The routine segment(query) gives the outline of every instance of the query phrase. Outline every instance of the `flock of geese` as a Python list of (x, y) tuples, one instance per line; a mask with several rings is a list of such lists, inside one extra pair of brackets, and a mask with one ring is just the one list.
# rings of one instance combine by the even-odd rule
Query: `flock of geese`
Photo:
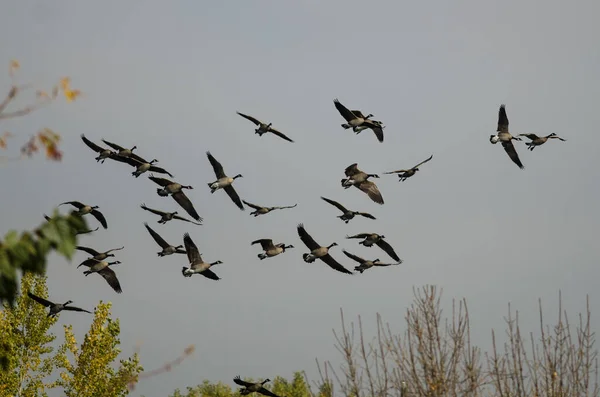
[[(208, 262), (204, 260), (189, 233), (183, 233), (183, 244), (174, 245), (168, 242), (145, 222), (144, 226), (161, 250), (156, 254), (160, 257), (175, 254), (186, 254), (188, 263), (180, 270), (185, 278), (199, 273), (210, 280), (221, 280), (213, 270), (214, 266), (223, 263), (219, 260)], [(193, 220), (179, 215), (178, 211), (170, 212), (141, 205), (142, 209), (159, 217), (158, 223), (163, 225), (175, 219), (201, 226), (203, 221), (184, 191), (194, 187), (150, 174), (147, 178), (158, 185), (157, 194), (161, 197), (171, 197)], [(147, 172), (167, 175), (173, 179), (172, 174), (164, 168), (156, 166), (157, 158), (148, 161), (134, 152), (137, 147), (125, 148), (115, 143), (102, 139), (106, 147), (99, 146), (82, 134), (81, 139), (92, 150), (98, 154), (94, 159), (102, 164), (108, 159), (127, 164), (134, 168), (132, 175), (137, 178)], [(234, 188), (234, 182), (243, 176), (239, 173), (232, 177), (226, 175), (223, 165), (207, 150), (206, 155), (216, 177), (214, 181), (207, 183), (211, 193), (223, 190), (240, 210), (245, 210), (244, 204), (253, 209), (251, 216), (265, 215), (273, 211), (293, 208), (298, 205), (266, 207), (242, 200)], [(540, 137), (534, 134), (520, 134), (514, 137), (509, 131), (505, 106), (501, 105), (499, 111), (497, 133), (489, 137), (492, 144), (500, 142), (511, 160), (520, 168), (524, 168), (512, 140), (521, 141), (521, 135), (529, 138), (527, 149), (532, 150), (552, 139), (566, 140), (553, 133)], [(360, 257), (344, 249), (345, 256), (358, 264), (353, 271), (361, 273), (373, 267), (385, 267), (404, 263), (382, 234), (374, 233), (359, 233), (345, 238), (362, 240), (358, 243), (366, 247), (377, 246), (395, 262), (382, 262), (379, 258), (371, 260)], [(114, 253), (125, 247), (115, 248), (105, 251), (98, 251), (90, 247), (77, 246), (76, 249), (91, 255), (77, 267), (84, 266), (88, 269), (82, 273), (86, 276), (96, 273), (103, 277), (114, 291), (122, 293), (121, 285), (112, 266), (121, 263), (118, 259), (109, 263), (108, 258), (115, 257)], [(297, 227), (298, 236), (310, 251), (301, 255), (305, 262), (312, 263), (319, 259), (334, 270), (347, 274), (354, 274), (331, 256), (331, 248), (338, 245), (336, 241), (326, 246), (319, 244), (300, 223)], [(334, 106), (346, 122), (341, 125), (344, 129), (351, 129), (357, 134), (366, 129), (372, 130), (379, 142), (383, 142), (385, 125), (380, 121), (371, 119), (373, 114), (364, 115), (360, 110), (349, 110), (338, 99), (334, 99)], [(370, 178), (380, 178), (377, 174), (364, 172), (354, 163), (345, 168), (341, 185), (345, 190), (353, 187), (364, 193), (375, 203), (383, 205), (384, 201), (380, 190)], [(253, 241), (251, 245), (259, 244), (263, 252), (257, 254), (260, 260), (275, 257), (295, 247), (291, 244), (276, 243), (271, 239), (264, 238)], [(83, 216), (89, 214), (96, 218), (104, 229), (108, 228), (106, 219), (97, 206), (75, 201), (68, 201), (60, 204), (76, 207), (72, 214)], [(338, 217), (347, 224), (357, 216), (375, 220), (371, 213), (348, 209), (338, 202), (322, 196), (322, 200), (338, 209), (341, 213)], [(55, 303), (30, 293), (29, 297), (49, 308), (48, 316), (54, 316), (63, 310), (91, 312), (71, 305), (70, 300), (63, 304)], [(251, 116), (237, 112), (242, 117), (256, 124), (255, 133), (261, 137), (268, 132), (293, 144), (292, 139), (273, 127)], [(238, 375), (233, 381), (244, 388), (239, 391), (243, 395), (256, 392), (269, 396), (278, 397), (263, 386), (269, 379), (259, 383), (251, 383), (241, 380)], [(413, 177), (422, 165), (432, 160), (432, 156), (410, 168), (387, 172), (383, 174), (397, 174), (400, 182)], [(77, 234), (96, 232), (97, 228), (93, 230), (80, 230)]]

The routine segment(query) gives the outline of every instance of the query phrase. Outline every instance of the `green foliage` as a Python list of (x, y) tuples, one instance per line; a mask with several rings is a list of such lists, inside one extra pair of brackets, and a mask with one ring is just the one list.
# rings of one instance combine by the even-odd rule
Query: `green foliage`
[[(280, 396), (291, 397), (313, 397), (310, 388), (305, 379), (304, 372), (295, 372), (292, 380), (290, 381), (278, 376), (274, 378), (272, 382), (266, 383), (265, 388)], [(238, 387), (234, 388), (221, 382), (213, 384), (206, 380), (203, 383), (195, 387), (188, 387), (184, 393), (177, 388), (170, 397), (226, 397), (239, 396)], [(244, 378), (244, 380), (251, 382), (258, 382), (263, 380), (258, 379)]]
[(46, 257), (53, 249), (71, 261), (77, 242), (77, 233), (88, 228), (86, 222), (81, 216), (74, 215), (60, 216), (56, 210), (53, 216), (49, 221), (45, 222), (32, 232), (27, 231), (19, 234), (15, 231), (9, 231), (5, 236), (4, 241), (0, 241), (0, 303), (7, 303), (12, 306), (16, 297), (18, 288), (18, 271), (25, 273), (44, 274), (46, 269)]
[(2, 335), (0, 346), (4, 369), (0, 374), (0, 395), (37, 396), (46, 396), (45, 389), (47, 385), (42, 380), (52, 372), (53, 362), (51, 357), (47, 357), (54, 349), (48, 345), (57, 338), (47, 330), (57, 321), (57, 317), (48, 317), (46, 308), (31, 299), (26, 295), (28, 290), (41, 297), (47, 298), (46, 277), (26, 272), (21, 281), (21, 293), (13, 307), (0, 312), (0, 335)]
[[(51, 385), (62, 387), (66, 396), (79, 397), (108, 397), (125, 396), (129, 393), (128, 385), (136, 381), (143, 369), (139, 364), (137, 353), (126, 360), (120, 360), (120, 365), (117, 370), (113, 369), (112, 364), (120, 353), (119, 344), (119, 338), (120, 330), (119, 321), (110, 319), (111, 302), (105, 303), (100, 302), (95, 310), (95, 317), (82, 345), (78, 346), (71, 326), (65, 326), (65, 344), (60, 348), (56, 358), (56, 365), (60, 371), (60, 379)], [(74, 357), (73, 364), (68, 358), (69, 353)]]

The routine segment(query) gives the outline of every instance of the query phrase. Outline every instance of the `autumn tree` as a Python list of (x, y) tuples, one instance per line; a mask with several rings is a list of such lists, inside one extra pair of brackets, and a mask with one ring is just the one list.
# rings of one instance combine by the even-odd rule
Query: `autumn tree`
[(129, 393), (129, 384), (136, 379), (143, 369), (139, 364), (139, 359), (137, 353), (126, 359), (119, 360), (119, 367), (115, 370), (112, 366), (120, 353), (119, 344), (120, 325), (118, 320), (111, 319), (110, 314), (111, 302), (104, 303), (100, 301), (95, 310), (95, 314), (90, 329), (84, 338), (83, 343), (79, 346), (70, 325), (64, 327), (65, 343), (59, 350), (55, 359), (56, 365), (60, 372), (60, 379), (51, 384), (52, 387), (61, 387), (66, 396), (79, 397), (109, 397), (124, 396)]
[(594, 347), (595, 335), (591, 328), (591, 318), (589, 304), (574, 326), (569, 322), (567, 313), (562, 311), (559, 294), (558, 321), (553, 325), (547, 325), (544, 320), (540, 301), (539, 316), (540, 328), (537, 336), (533, 333), (523, 334), (520, 328), (518, 313), (512, 312), (510, 306), (507, 319), (506, 341), (499, 344), (496, 333), (492, 331), (491, 352), (484, 354), (482, 350), (470, 342), (470, 320), (466, 300), (453, 301), (451, 315), (442, 318), (441, 293), (433, 285), (414, 290), (414, 302), (406, 311), (404, 317), (406, 328), (403, 333), (395, 333), (377, 314), (377, 333), (372, 339), (366, 340), (359, 315), (357, 328), (354, 323), (346, 324), (342, 315), (342, 330), (334, 333), (337, 348), (342, 354), (342, 367), (337, 369), (329, 362), (317, 363), (321, 378), (321, 386), (334, 394), (333, 386), (337, 385), (342, 396), (457, 397), (536, 397), (599, 396), (597, 349)]
[(48, 295), (46, 284), (46, 277), (27, 272), (21, 279), (21, 293), (12, 309), (8, 308), (0, 312), (0, 335), (2, 335), (0, 342), (6, 362), (4, 370), (0, 372), (0, 396), (44, 396), (47, 385), (44, 380), (51, 373), (54, 366), (51, 354), (54, 350), (50, 345), (57, 337), (48, 330), (57, 322), (57, 317), (48, 317), (46, 308), (31, 299), (27, 296), (27, 291), (31, 291), (36, 295), (46, 299)]

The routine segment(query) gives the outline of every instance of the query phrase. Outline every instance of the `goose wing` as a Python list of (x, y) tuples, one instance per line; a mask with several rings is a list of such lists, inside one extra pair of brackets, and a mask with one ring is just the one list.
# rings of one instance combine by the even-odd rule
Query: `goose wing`
[(384, 201), (382, 196), (376, 184), (368, 180), (363, 182), (358, 185), (353, 185), (365, 193), (375, 202), (383, 206)]
[(249, 387), (254, 385), (254, 383), (247, 382), (241, 379), (239, 375), (238, 374), (233, 380), (235, 383), (241, 386), (245, 387)]
[(520, 138), (520, 136), (524, 136), (530, 139), (531, 140), (539, 139), (539, 138), (536, 134), (530, 133), (523, 133), (518, 135)]
[(210, 279), (215, 280), (220, 280), (220, 279), (213, 271), (209, 269), (204, 269), (200, 274)]
[(258, 393), (262, 394), (266, 396), (275, 397), (279, 397), (279, 396), (270, 391), (263, 387), (261, 387), (258, 389)]
[(114, 143), (108, 141), (104, 139), (102, 139), (102, 143), (103, 141), (105, 144), (118, 151), (125, 150), (125, 148)]
[(206, 152), (206, 153), (209, 160), (213, 168), (215, 174), (217, 178), (221, 178), (226, 177), (223, 167), (220, 162), (215, 159), (209, 151)]
[(232, 185), (229, 185), (224, 188), (225, 191), (234, 203), (242, 210), (244, 210), (244, 207), (241, 200), (239, 196), (235, 190)]
[(116, 154), (110, 157), (112, 159), (119, 162), (126, 163), (136, 168), (142, 164), (146, 163), (146, 161), (142, 159), (143, 161), (138, 160), (132, 157), (126, 157)]
[(363, 217), (375, 220), (376, 218), (372, 215), (370, 213), (362, 212), (358, 212), (358, 215), (363, 216)]
[(173, 182), (165, 178), (156, 177), (152, 175), (151, 174), (148, 178), (157, 184), (164, 187), (168, 186), (168, 185), (173, 183)]
[(118, 279), (114, 271), (108, 267), (104, 268), (98, 272), (107, 282), (113, 289), (114, 291), (118, 293), (122, 293), (122, 290)]
[(289, 206), (284, 206), (272, 207), (275, 209), (287, 209), (294, 208), (298, 205), (296, 204)]
[(104, 229), (107, 229), (107, 222), (103, 214), (99, 211), (95, 209), (93, 211), (92, 209), (91, 215), (93, 216), (100, 222)]
[(329, 253), (325, 255), (318, 258), (320, 259), (333, 269), (343, 273), (349, 274), (353, 274), (353, 273), (344, 267), (333, 258)]
[(345, 250), (342, 250), (343, 253), (349, 258), (361, 264), (365, 262), (366, 262), (366, 260)]
[(320, 247), (320, 245), (309, 235), (305, 229), (303, 224), (301, 222), (297, 227), (298, 234), (303, 243), (308, 247), (311, 251)]
[(145, 210), (155, 214), (158, 215), (162, 216), (162, 215), (166, 214), (165, 212), (150, 208), (145, 205), (145, 203), (144, 203), (140, 205), (141, 208)]
[(178, 215), (174, 215), (173, 218), (174, 219), (176, 219), (184, 221), (198, 225), (202, 225), (203, 218), (200, 217), (199, 221), (197, 222), (192, 221), (188, 219), (182, 217)]
[(37, 296), (30, 292), (28, 292), (28, 296), (39, 303), (46, 307), (50, 307), (50, 306), (54, 305), (54, 303), (38, 296)]
[(388, 242), (383, 239), (379, 239), (376, 243), (377, 245), (391, 257), (395, 260), (400, 262), (400, 259), (396, 253), (393, 248)]
[(357, 118), (355, 114), (339, 102), (337, 98), (333, 100), (335, 106), (338, 111), (346, 121), (350, 121)]
[(376, 136), (379, 142), (383, 142), (384, 140), (383, 127), (379, 124), (371, 123), (367, 123), (371, 126), (370, 127)]
[(413, 169), (417, 168), (422, 165), (428, 162), (433, 158), (433, 153), (429, 158), (421, 162), (413, 167)]
[(162, 237), (151, 228), (149, 226), (146, 222), (144, 224), (146, 228), (157, 244), (164, 249), (170, 246)]
[(83, 265), (84, 266), (90, 267), (98, 263), (98, 262), (96, 259), (92, 258), (88, 258), (77, 266), (77, 268), (78, 268)]
[(263, 208), (263, 207), (253, 204), (244, 200), (242, 200), (243, 203), (252, 208), (258, 210), (262, 208)]
[(384, 172), (384, 174), (391, 174), (404, 173), (410, 171), (406, 169), (402, 169), (400, 170), (392, 171), (388, 172)]
[(189, 263), (191, 264), (195, 262), (201, 262), (202, 258), (197, 247), (191, 238), (189, 234), (190, 233), (185, 233), (183, 239)]
[(350, 110), (355, 116), (361, 118), (365, 118), (365, 117), (360, 110)]
[(43, 214), (44, 217), (46, 221), (49, 221), (53, 218), (51, 218), (45, 214)]
[(77, 307), (67, 305), (63, 307), (63, 310), (74, 311), (82, 312), (91, 313), (90, 311)]
[(91, 248), (82, 246), (76, 246), (75, 248), (78, 250), (83, 251), (93, 256), (101, 255), (99, 254), (101, 253)]
[(98, 226), (97, 228), (89, 230), (79, 231), (75, 234), (79, 235), (82, 234), (86, 234), (94, 232), (98, 230), (99, 228)]
[(197, 212), (194, 207), (192, 203), (182, 190), (178, 192), (171, 195), (171, 196), (190, 216), (197, 221), (201, 221), (202, 219)]
[(361, 233), (351, 236), (346, 236), (347, 239), (363, 239), (368, 237), (371, 235), (368, 233)]
[(524, 169), (524, 167), (520, 160), (517, 152), (511, 140), (511, 141), (503, 141), (502, 144), (503, 147), (506, 152), (511, 159), (520, 169)]
[(60, 204), (59, 205), (69, 204), (79, 209), (83, 208), (86, 205), (78, 201), (68, 201)]
[(151, 165), (149, 169), (149, 171), (161, 173), (169, 175), (171, 177), (173, 177), (173, 175), (169, 172), (163, 168), (153, 165)]
[(350, 177), (362, 171), (358, 170), (357, 163), (354, 163), (347, 167), (346, 168), (344, 172), (346, 176)]
[(372, 264), (375, 266), (386, 267), (386, 266), (399, 265), (404, 262), (401, 260), (400, 260), (395, 263), (382, 263), (378, 262)]
[(348, 210), (342, 205), (338, 202), (321, 196), (321, 199), (334, 206), (344, 213), (348, 212)]
[(276, 129), (270, 127), (269, 130), (270, 132), (279, 137), (285, 140), (293, 143), (294, 141)]
[(276, 248), (274, 247), (272, 239), (259, 239), (252, 242), (251, 245), (254, 245), (260, 243), (263, 250), (265, 250), (265, 251), (269, 249)]
[(105, 149), (99, 146), (88, 139), (86, 138), (84, 134), (81, 134), (81, 138), (86, 145), (95, 152), (102, 153)]
[(499, 109), (498, 122), (497, 131), (500, 132), (508, 132), (509, 124), (504, 104), (502, 104)]
[(260, 125), (261, 123), (259, 120), (249, 115), (244, 114), (239, 112), (240, 111), (236, 111), (237, 114), (247, 119), (248, 120), (252, 121), (255, 125)]

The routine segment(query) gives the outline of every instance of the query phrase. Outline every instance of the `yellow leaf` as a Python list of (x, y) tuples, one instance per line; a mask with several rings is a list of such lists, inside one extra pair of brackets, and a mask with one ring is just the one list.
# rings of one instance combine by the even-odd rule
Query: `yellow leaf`
[(64, 90), (68, 90), (70, 85), (70, 79), (69, 77), (65, 77), (61, 79), (60, 84), (62, 89)]
[(18, 70), (20, 68), (20, 64), (19, 61), (15, 60), (11, 60), (10, 63), (9, 70), (12, 72)]
[(65, 89), (64, 92), (67, 102), (71, 102), (75, 100), (81, 94), (80, 90), (75, 90)]

